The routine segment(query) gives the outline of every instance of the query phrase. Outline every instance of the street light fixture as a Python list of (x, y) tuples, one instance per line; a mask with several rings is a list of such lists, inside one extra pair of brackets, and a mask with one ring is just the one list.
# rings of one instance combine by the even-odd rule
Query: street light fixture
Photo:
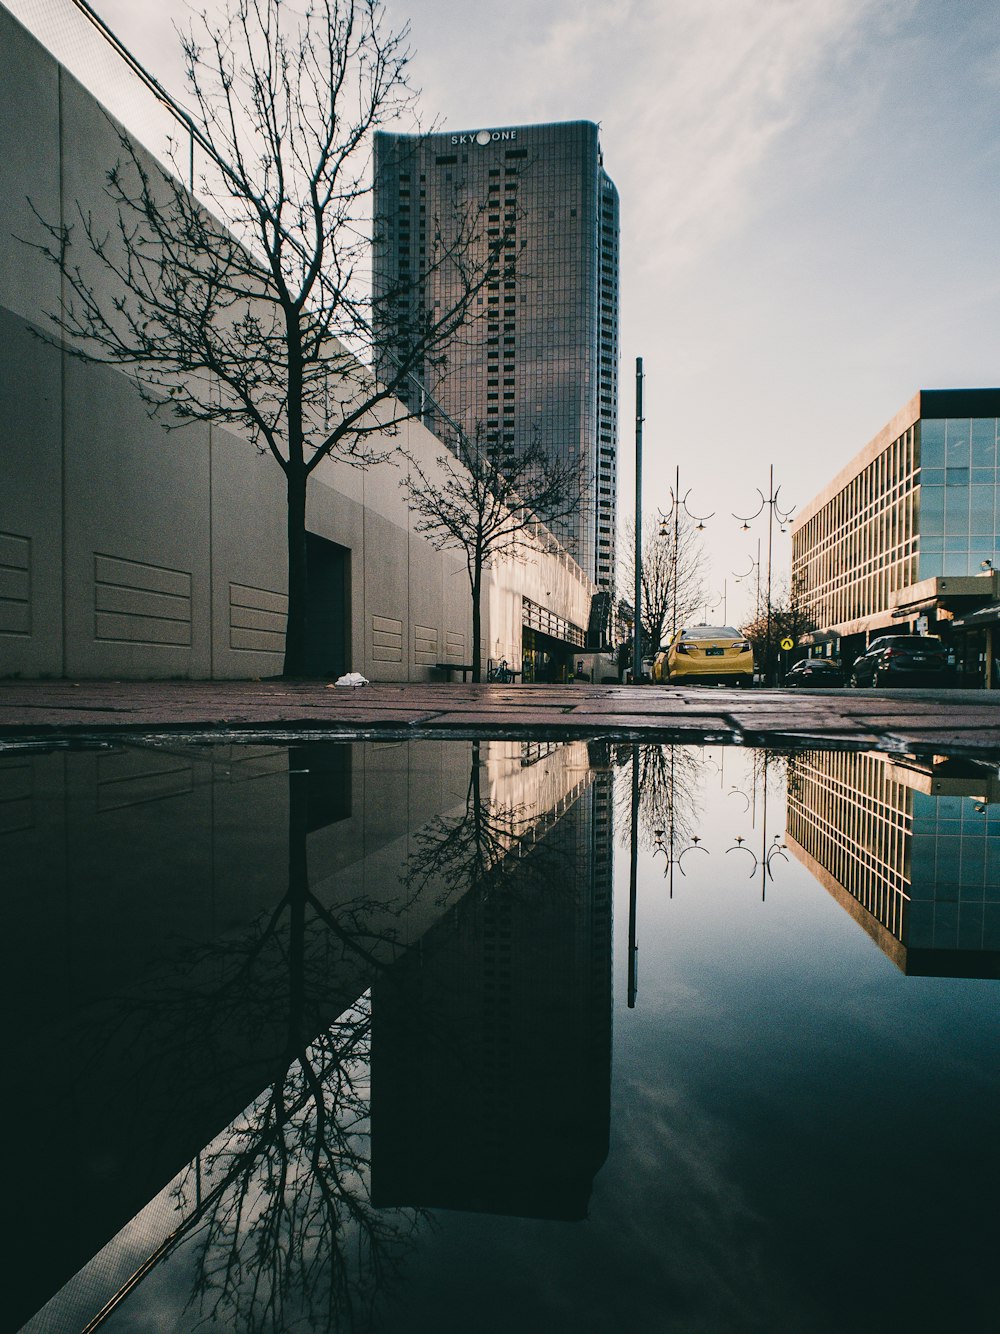
[(669, 537), (671, 524), (673, 531), (672, 566), (672, 639), (677, 633), (678, 554), (680, 514), (682, 510), (693, 520), (697, 531), (704, 531), (706, 522), (714, 516), (714, 511), (704, 516), (697, 515), (690, 508), (687, 502), (691, 492), (690, 488), (682, 493), (680, 489), (679, 466), (675, 467), (675, 485), (670, 490), (670, 506), (666, 512), (660, 511), (660, 523), (659, 534), (661, 538)]
[(749, 557), (749, 566), (746, 572), (732, 572), (737, 583), (741, 583), (756, 571), (755, 616), (759, 620), (761, 607), (760, 596), (760, 565), (761, 545), (759, 537), (757, 543), (757, 558)]
[(772, 558), (774, 525), (777, 520), (781, 532), (785, 532), (785, 527), (794, 513), (795, 505), (785, 511), (778, 503), (780, 488), (774, 486), (774, 467), (772, 463), (769, 474), (769, 492), (767, 497), (757, 488), (761, 506), (750, 516), (741, 516), (733, 511), (733, 517), (740, 520), (743, 531), (749, 531), (751, 523), (761, 515), (766, 507), (768, 511), (768, 548), (767, 552), (765, 684), (773, 684), (772, 607)]

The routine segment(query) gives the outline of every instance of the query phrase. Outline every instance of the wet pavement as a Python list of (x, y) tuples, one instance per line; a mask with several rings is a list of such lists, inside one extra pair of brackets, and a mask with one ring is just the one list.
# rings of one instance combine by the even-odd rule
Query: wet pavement
[(913, 690), (795, 690), (568, 685), (374, 684), (350, 690), (319, 682), (270, 681), (224, 682), (0, 682), (0, 748), (8, 749), (38, 742), (80, 744), (117, 737), (171, 734), (239, 740), (255, 736), (398, 737), (445, 736), (562, 739), (614, 736), (624, 739), (778, 746), (815, 745), (927, 755), (1000, 756), (1000, 692)]

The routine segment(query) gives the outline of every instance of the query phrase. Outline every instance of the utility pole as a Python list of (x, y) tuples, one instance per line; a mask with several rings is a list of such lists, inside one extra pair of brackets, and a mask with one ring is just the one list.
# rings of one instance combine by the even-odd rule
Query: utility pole
[(641, 613), (642, 581), (642, 437), (643, 415), (643, 362), (641, 357), (636, 357), (635, 457), (635, 575), (634, 608), (633, 675), (633, 683), (642, 683)]

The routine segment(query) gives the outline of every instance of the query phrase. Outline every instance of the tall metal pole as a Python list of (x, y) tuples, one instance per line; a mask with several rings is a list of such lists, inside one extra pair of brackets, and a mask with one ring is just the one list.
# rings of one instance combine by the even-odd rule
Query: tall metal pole
[(643, 362), (641, 357), (636, 357), (635, 481), (635, 575), (634, 608), (633, 683), (642, 683), (641, 617), (642, 553), (642, 437), (643, 415)]
[(776, 651), (771, 642), (771, 549), (775, 532), (775, 464), (771, 463), (771, 484), (768, 491), (768, 616), (767, 639), (767, 652), (764, 656), (765, 664), (765, 675), (764, 682), (765, 686), (773, 686), (773, 655)]
[(676, 636), (677, 624), (678, 562), (680, 492), (679, 485), (679, 464), (675, 468), (673, 552), (673, 567), (672, 626), (671, 643)]

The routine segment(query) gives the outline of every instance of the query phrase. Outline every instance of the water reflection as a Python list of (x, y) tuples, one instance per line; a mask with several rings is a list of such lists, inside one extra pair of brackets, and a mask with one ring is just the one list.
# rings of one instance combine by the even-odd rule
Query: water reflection
[(944, 758), (928, 763), (876, 754), (815, 753), (795, 756), (788, 767), (788, 847), (905, 973), (945, 976), (1000, 977), (1000, 781), (995, 768)]
[[(605, 1329), (638, 1249), (713, 1256), (713, 1286), (733, 1297), (724, 1328), (741, 1329), (737, 1254), (699, 1234), (699, 1216), (779, 1216), (777, 1158), (765, 1189), (748, 1166), (728, 1180), (721, 1156), (678, 1215), (654, 1200), (707, 1136), (737, 1140), (761, 1093), (742, 1049), (726, 1045), (725, 1005), (753, 1026), (756, 1061), (766, 1031), (787, 1045), (773, 1069), (816, 1067), (817, 1088), (850, 1087), (852, 1052), (809, 1037), (837, 987), (870, 966), (849, 947), (857, 933), (816, 889), (818, 882), (906, 973), (997, 977), (1000, 958), (1000, 786), (995, 769), (841, 753), (773, 754), (663, 746), (451, 742), (277, 747), (125, 747), (98, 753), (0, 756), (0, 847), (11, 888), (9, 973), (20, 1008), (7, 1071), (18, 1082), (19, 1149), (8, 1169), (22, 1224), (10, 1248), (15, 1323), (57, 1294), (32, 1328), (151, 1328), (155, 1311), (179, 1328), (354, 1330), (438, 1328), (443, 1271), (456, 1321), (455, 1255), (480, 1293), (502, 1281), (575, 1328)], [(627, 977), (612, 984), (612, 903), (616, 839), (628, 925)], [(698, 1061), (711, 1071), (709, 1105), (670, 1120)], [(583, 1254), (607, 1279), (578, 1300), (568, 1274)], [(956, 992), (948, 1021), (971, 1052), (980, 1040)], [(760, 1279), (782, 1289), (791, 1282), (775, 1237)], [(652, 1278), (630, 1278), (626, 1306), (637, 1313), (657, 1297)], [(449, 1210), (475, 1221), (483, 1252), (464, 1253)], [(820, 1133), (801, 1159), (818, 1182), (828, 1145)], [(771, 1120), (796, 1100), (777, 1073)], [(898, 993), (885, 993), (897, 1034), (907, 1023)], [(500, 1310), (477, 1312), (483, 1329), (505, 1327)], [(959, 1089), (948, 1114), (975, 1120)], [(786, 1328), (824, 1328), (812, 1312)], [(531, 1253), (540, 1271), (516, 1278)], [(889, 982), (866, 971), (869, 993)]]
[[(15, 1271), (26, 1279), (25, 1314), (118, 1230), (188, 1160), (169, 1190), (141, 1227), (147, 1252), (103, 1257), (49, 1317), (72, 1328), (71, 1310), (108, 1290), (97, 1324), (112, 1327), (139, 1285), (183, 1270), (192, 1276), (181, 1304), (191, 1317), (237, 1328), (365, 1328), (420, 1220), (423, 1202), (562, 1217), (581, 1216), (606, 1147), (610, 1072), (610, 775), (585, 745), (458, 744), (425, 748), (330, 745), (193, 752), (145, 749), (5, 761), (7, 850), (24, 897), (24, 942), (61, 899), (62, 931), (47, 931), (50, 961), (69, 964), (47, 995), (26, 970), (17, 980), (31, 1014), (69, 1025), (60, 1042), (71, 1051), (61, 1070), (78, 1104), (68, 1158), (22, 1183), (27, 1210), (39, 1203)], [(507, 1081), (515, 1054), (518, 1071), (535, 1081), (552, 1124), (533, 1153), (506, 1154), (515, 1117)], [(41, 1144), (56, 1141), (66, 1108), (29, 1094), (29, 1120)], [(42, 1258), (35, 1244), (53, 1197), (79, 1203)], [(39, 911), (37, 866), (52, 845), (64, 850), (43, 884), (49, 903)], [(373, 996), (379, 1031), (376, 1092), (370, 1085)], [(37, 1026), (24, 1025), (23, 1061), (45, 1038)], [(470, 1133), (459, 1142), (449, 1130), (458, 1115), (470, 1117)], [(370, 1119), (381, 1126), (373, 1179)]]

